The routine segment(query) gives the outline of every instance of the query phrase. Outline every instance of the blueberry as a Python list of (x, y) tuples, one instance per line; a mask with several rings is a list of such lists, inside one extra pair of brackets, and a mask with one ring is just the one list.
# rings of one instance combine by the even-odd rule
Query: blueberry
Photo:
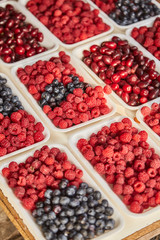
[(41, 217), (41, 218), (44, 222), (48, 220), (48, 216), (45, 212)]
[(95, 234), (94, 235), (94, 231), (88, 231), (88, 235), (87, 238), (90, 239), (94, 238)]
[(63, 196), (61, 197), (60, 198), (60, 202), (59, 200), (60, 205), (68, 205), (70, 201), (70, 198)]
[(58, 94), (60, 92), (58, 87), (54, 87), (53, 92), (54, 94)]
[(104, 207), (108, 207), (108, 201), (105, 199), (103, 199), (101, 203)]
[(0, 105), (4, 104), (3, 103), (3, 98), (0, 98)]
[(83, 215), (78, 215), (77, 220), (81, 225), (82, 223), (82, 225), (86, 223), (87, 219), (87, 214), (81, 214)]
[(68, 223), (69, 219), (66, 217), (61, 217), (60, 220), (61, 223), (65, 225), (66, 224)]
[(40, 106), (43, 107), (45, 105), (47, 105), (47, 103), (46, 99), (41, 99), (39, 102)]
[(70, 222), (66, 224), (66, 229), (69, 231), (74, 229), (74, 226), (72, 222)]
[(77, 207), (75, 211), (76, 215), (79, 215), (85, 213), (85, 209), (81, 206)]
[(70, 201), (69, 206), (74, 207), (75, 207), (79, 206), (80, 202), (78, 199), (74, 198), (73, 197)]
[(115, 227), (115, 223), (114, 219), (108, 219), (105, 223), (105, 228), (106, 230), (110, 230), (114, 228)]
[(51, 203), (51, 199), (46, 198), (44, 202), (45, 207), (46, 205), (50, 205)]
[(71, 186), (70, 186), (66, 188), (66, 195), (69, 196), (73, 197), (75, 195), (76, 191), (75, 187)]
[(105, 213), (108, 217), (109, 216), (113, 215), (114, 211), (112, 207), (109, 207), (105, 208)]
[(88, 216), (88, 222), (91, 224), (95, 224), (96, 220), (97, 219), (93, 216)]
[(88, 215), (90, 216), (94, 216), (95, 215), (95, 211), (94, 208), (90, 208), (88, 211)]
[(44, 221), (41, 217), (37, 217), (36, 219), (36, 223), (41, 226), (43, 226), (41, 225), (45, 222)]
[(68, 219), (70, 219), (70, 222), (75, 223), (77, 221), (77, 217), (76, 216), (72, 216)]
[(95, 207), (96, 214), (97, 213), (104, 213), (105, 211), (105, 207), (103, 205), (99, 204)]
[(43, 208), (44, 205), (43, 202), (37, 202), (36, 204), (36, 208)]
[(61, 212), (61, 210), (62, 210), (60, 205), (55, 205), (53, 208), (54, 213), (57, 214)]
[(87, 222), (84, 224), (82, 224), (82, 228), (86, 230), (89, 229), (90, 224)]
[(59, 204), (60, 198), (59, 196), (56, 196), (52, 198), (52, 204)]
[(56, 95), (55, 99), (58, 100), (62, 100), (64, 96), (62, 96), (64, 95), (60, 93)]
[(67, 186), (69, 182), (67, 179), (62, 179), (60, 183), (59, 184), (59, 188), (61, 189), (65, 189)]
[(63, 234), (59, 234), (58, 236), (58, 240), (67, 240), (68, 238)]
[(86, 230), (82, 229), (80, 232), (83, 236), (86, 240), (88, 234)]
[(105, 221), (102, 219), (98, 219), (95, 224), (96, 226), (97, 227), (101, 229), (103, 229), (105, 226)]
[(66, 227), (65, 225), (61, 223), (59, 227), (59, 231), (63, 231), (67, 228)]
[(59, 226), (61, 223), (59, 219), (57, 217), (54, 221), (54, 223), (57, 225), (55, 226)]
[(51, 85), (54, 86), (54, 87), (59, 85), (59, 81), (56, 79), (54, 79)]
[(61, 191), (59, 189), (55, 189), (52, 194), (52, 196), (60, 196), (61, 195)]
[(1, 104), (0, 106), (0, 112), (4, 111), (3, 110), (3, 106)]
[(74, 216), (75, 212), (74, 209), (68, 209), (65, 211), (67, 216), (70, 216), (68, 217)]
[(45, 213), (46, 213), (50, 212), (52, 208), (51, 207), (50, 205), (46, 205), (44, 208)]
[(88, 197), (84, 196), (83, 197), (82, 201), (85, 202), (89, 201), (88, 200)]
[(47, 100), (45, 101), (49, 101), (49, 100), (51, 96), (52, 95), (48, 92), (44, 92), (41, 94), (41, 98)]
[(76, 194), (82, 195), (86, 195), (86, 189), (85, 188), (81, 188), (81, 187), (77, 190)]
[(79, 80), (79, 77), (78, 76), (74, 76), (72, 79), (73, 81), (78, 80)]
[(52, 93), (53, 89), (52, 85), (48, 85), (45, 87), (45, 91), (51, 93)]
[(96, 229), (95, 232), (96, 235), (98, 236), (103, 234), (104, 232), (104, 230), (102, 229)]
[(93, 195), (96, 200), (100, 200), (102, 196), (100, 192), (99, 191), (95, 191)]
[[(95, 217), (97, 218), (95, 219), (104, 219), (105, 217), (105, 215), (102, 213), (96, 213)], [(107, 217), (108, 216), (106, 216), (106, 217)]]
[(54, 238), (53, 239), (54, 235), (53, 232), (50, 230), (48, 230), (44, 232), (44, 237), (45, 235), (46, 240), (53, 240)]
[(52, 197), (53, 191), (51, 189), (47, 189), (44, 195), (46, 198), (51, 199)]
[(57, 217), (56, 216), (55, 212), (51, 211), (48, 213), (48, 218), (49, 220), (53, 220)]
[(52, 224), (52, 226), (51, 224), (49, 228), (53, 233), (57, 233), (58, 232), (58, 228), (57, 228), (56, 224)]
[(84, 238), (82, 234), (80, 233), (78, 233), (73, 236), (73, 240), (84, 240)]
[(80, 185), (81, 188), (83, 188), (87, 189), (88, 188), (88, 184), (84, 182), (83, 181)]
[(32, 215), (35, 219), (37, 216), (37, 210), (35, 208), (32, 213)]
[(86, 190), (86, 193), (89, 194), (94, 192), (94, 189), (92, 187), (88, 187)]
[(53, 224), (55, 222), (52, 220), (49, 220), (45, 221), (45, 226), (49, 227), (49, 226)]
[(39, 217), (43, 215), (44, 213), (44, 209), (42, 208), (38, 208), (37, 211), (37, 216)]

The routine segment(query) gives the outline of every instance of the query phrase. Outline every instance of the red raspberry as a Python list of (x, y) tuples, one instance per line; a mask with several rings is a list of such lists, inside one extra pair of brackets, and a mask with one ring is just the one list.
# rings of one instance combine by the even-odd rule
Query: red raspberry
[(136, 181), (136, 183), (134, 185), (134, 190), (139, 193), (143, 192), (145, 189), (145, 184), (144, 183), (140, 181)]
[(73, 94), (79, 97), (81, 97), (83, 93), (83, 90), (80, 88), (76, 88), (73, 90)]
[(77, 108), (79, 112), (86, 112), (88, 109), (88, 107), (86, 103), (82, 102), (80, 103), (79, 103)]
[(66, 179), (70, 180), (70, 181), (75, 179), (76, 175), (75, 171), (71, 170), (66, 170), (64, 175)]
[(79, 169), (76, 169), (75, 173), (76, 171), (76, 178), (82, 178), (83, 176), (83, 171)]
[(48, 175), (50, 173), (50, 169), (45, 165), (44, 164), (40, 167), (40, 171), (45, 175)]
[(19, 169), (19, 167), (17, 163), (12, 161), (9, 165), (9, 170), (12, 172), (17, 172)]
[(105, 172), (104, 168), (104, 164), (102, 163), (98, 163), (94, 165), (94, 168), (99, 174), (103, 175)]
[(34, 133), (34, 138), (35, 142), (39, 142), (43, 140), (45, 138), (42, 132), (40, 131), (36, 131), (38, 132)]
[(68, 123), (64, 120), (60, 120), (58, 126), (59, 128), (64, 129), (68, 127)]
[(40, 22), (44, 24), (46, 27), (48, 24), (49, 20), (48, 16), (42, 15), (44, 16), (40, 16), (39, 21), (40, 19)]
[(85, 158), (89, 161), (91, 161), (95, 155), (93, 151), (92, 150), (88, 150), (83, 154)]
[(82, 138), (83, 139), (79, 139), (77, 143), (77, 147), (80, 151), (83, 146), (88, 144), (88, 141), (87, 140)]
[[(154, 40), (154, 44), (156, 47), (160, 47), (160, 38), (159, 40), (158, 38)], [(152, 45), (153, 45), (153, 44), (152, 43)]]
[(85, 122), (89, 120), (88, 117), (89, 116), (85, 113), (80, 113), (79, 116), (79, 120), (80, 118), (81, 122)]
[(23, 198), (22, 201), (22, 203), (25, 209), (26, 208), (28, 210), (32, 210), (34, 207), (34, 200), (31, 198)]
[(141, 211), (141, 206), (139, 202), (137, 201), (133, 201), (130, 206), (130, 211), (136, 213), (140, 213)]
[(133, 194), (133, 190), (134, 191), (132, 186), (128, 185), (124, 185), (123, 191), (123, 195), (128, 195)]
[(140, 195), (142, 194), (135, 194), (134, 197), (134, 201), (138, 201), (141, 205), (142, 204), (144, 200), (142, 196)]
[(6, 167), (2, 169), (2, 175), (6, 178), (8, 178), (10, 176), (10, 172), (9, 168)]
[(127, 167), (125, 171), (125, 176), (126, 178), (130, 178), (130, 177), (134, 176), (134, 172), (133, 168), (129, 167)]
[(42, 123), (41, 122), (37, 122), (35, 126), (34, 127), (36, 131), (40, 131), (43, 132), (44, 131), (44, 127)]
[(26, 178), (22, 176), (19, 176), (17, 184), (20, 186), (25, 186), (26, 184)]
[(131, 195), (126, 195), (123, 197), (123, 201), (126, 205), (130, 205), (132, 201), (132, 199)]
[(125, 132), (126, 133), (122, 133), (119, 138), (121, 142), (125, 143), (129, 143), (131, 141), (132, 137), (133, 136), (129, 133)]
[(149, 168), (147, 171), (148, 174), (150, 178), (154, 178), (157, 174), (157, 173), (156, 169), (152, 168)]
[(148, 47), (153, 45), (154, 44), (154, 40), (152, 38), (148, 37), (147, 36), (143, 45), (144, 47)]
[(157, 192), (155, 196), (155, 198), (156, 204), (160, 204), (160, 192)]
[(16, 123), (11, 123), (8, 128), (9, 133), (13, 135), (17, 135), (22, 132), (20, 131), (22, 130), (20, 125)]
[(16, 187), (14, 190), (14, 194), (15, 194), (17, 198), (22, 199), (25, 194), (25, 188), (21, 187)]
[(149, 179), (149, 175), (144, 171), (143, 171), (139, 173), (138, 176), (138, 180), (144, 183), (146, 183)]
[(160, 168), (160, 160), (156, 159), (152, 160), (150, 163), (150, 167), (156, 169)]
[(49, 73), (45, 75), (44, 79), (46, 83), (51, 84), (52, 83), (54, 79), (54, 75), (50, 73)]
[(4, 140), (5, 139), (5, 135), (4, 134), (0, 134), (0, 142)]
[(141, 108), (141, 112), (144, 117), (150, 114), (151, 110), (148, 106), (145, 106)]
[(108, 146), (108, 147), (104, 149), (102, 153), (104, 157), (110, 158), (113, 157), (114, 152), (112, 147)]
[(72, 109), (68, 109), (66, 112), (66, 117), (70, 119), (71, 119), (75, 118), (76, 114), (75, 116), (75, 111)]
[(104, 92), (109, 95), (110, 94), (112, 93), (112, 88), (108, 85), (107, 84), (104, 88)]
[(48, 165), (53, 165), (55, 161), (56, 160), (52, 157), (47, 157), (45, 160), (45, 164)]
[[(105, 173), (110, 175), (114, 174), (116, 170), (117, 170), (115, 166), (113, 165), (106, 164), (105, 167)], [(118, 166), (117, 167), (118, 169)], [(122, 167), (123, 167), (123, 166), (122, 165)]]
[(113, 189), (113, 190), (117, 195), (121, 195), (123, 191), (123, 186), (120, 184), (114, 184)]
[(148, 137), (148, 133), (145, 131), (140, 131), (139, 134), (141, 137), (141, 141), (147, 141)]
[(64, 161), (62, 164), (62, 166), (64, 170), (71, 169), (71, 165), (72, 166), (70, 162), (68, 161)]
[(10, 117), (12, 122), (16, 122), (15, 123), (20, 121), (22, 117), (21, 113), (17, 112), (13, 112)]
[(160, 60), (160, 50), (154, 52), (154, 56), (159, 60)]
[(33, 95), (34, 94), (38, 93), (38, 91), (35, 85), (31, 84), (33, 85), (29, 85), (28, 88), (29, 93)]

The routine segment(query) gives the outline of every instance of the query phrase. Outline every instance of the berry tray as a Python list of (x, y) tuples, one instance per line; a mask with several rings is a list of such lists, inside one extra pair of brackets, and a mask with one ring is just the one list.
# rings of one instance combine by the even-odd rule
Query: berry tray
[[(146, 124), (143, 120), (144, 117), (143, 116), (141, 112), (141, 108), (136, 112), (136, 116), (138, 120), (144, 127), (145, 129), (146, 127), (147, 132), (153, 135), (155, 139), (158, 139), (156, 140), (160, 141), (160, 136), (159, 136)], [(160, 98), (158, 98), (144, 105), (150, 107), (151, 107), (151, 106), (154, 102), (159, 104), (160, 102)]]
[[(87, 0), (91, 6), (92, 6), (99, 9), (103, 16), (111, 22), (114, 26), (116, 28), (122, 31), (127, 29), (131, 27), (137, 27), (137, 26), (139, 23), (142, 24), (140, 23), (144, 24), (146, 20), (143, 20), (132, 24), (126, 25), (128, 26), (123, 26), (118, 24), (104, 12), (94, 3), (93, 4), (92, 0)], [(160, 4), (155, 0), (152, 0), (152, 4), (153, 3), (159, 8), (160, 8)], [(147, 19), (151, 21), (152, 21), (153, 18), (154, 20), (154, 17), (150, 17), (150, 18)], [(156, 15), (159, 16), (160, 16), (160, 15)]]
[[(36, 240), (45, 240), (44, 236), (43, 236), (41, 231), (37, 224), (35, 222), (30, 212), (23, 208), (20, 201), (14, 194), (12, 190), (8, 185), (5, 179), (2, 175), (1, 172), (3, 168), (8, 166), (8, 165), (11, 161), (15, 161), (13, 157), (12, 160), (8, 160), (4, 163), (0, 163), (0, 189), (1, 187), (3, 193), (8, 199), (8, 200), (19, 215), (19, 217), (23, 220), (24, 224), (28, 227), (28, 229), (32, 234)], [(114, 212), (113, 217), (115, 220), (116, 224), (114, 229), (107, 232), (102, 235), (95, 238), (93, 239), (97, 240), (101, 240), (106, 239), (104, 240), (110, 239), (110, 236), (112, 236), (116, 234), (123, 229), (124, 225), (124, 221), (123, 218), (118, 211), (114, 205), (110, 201), (110, 197), (101, 190), (100, 190), (102, 194), (102, 198), (105, 198), (109, 200), (109, 202), (110, 206), (114, 208)], [(86, 171), (65, 146), (57, 144), (53, 144), (55, 145), (49, 145), (49, 147), (56, 147), (63, 151), (68, 155), (68, 159), (79, 168), (83, 171), (83, 175), (82, 180), (83, 180), (88, 183), (92, 187), (97, 190), (99, 190), (99, 188)], [(27, 158), (28, 157), (32, 155), (36, 149), (22, 155), (15, 159), (17, 163), (19, 163), (24, 162)]]
[[(126, 215), (137, 218), (144, 217), (148, 216), (153, 213), (158, 213), (158, 210), (160, 213), (160, 206), (154, 207), (155, 208), (150, 208), (149, 210), (142, 213), (137, 214), (130, 211), (122, 201), (120, 197), (119, 197), (114, 193), (112, 189), (102, 176), (101, 177), (98, 173), (93, 167), (88, 160), (87, 161), (78, 149), (76, 145), (79, 139), (83, 138), (87, 140), (92, 133), (96, 133), (101, 130), (101, 128), (105, 126), (109, 126), (117, 121), (121, 121), (122, 119), (126, 117), (127, 116), (118, 116), (113, 119), (102, 121), (98, 123), (93, 126), (81, 131), (74, 134), (70, 136), (69, 143), (70, 147), (74, 152), (78, 158), (79, 162), (81, 163), (83, 167), (87, 169), (91, 177), (96, 180), (98, 184), (100, 184), (104, 191), (108, 193), (111, 196), (115, 203), (117, 203)], [(156, 152), (156, 153), (160, 155), (160, 150), (158, 146), (157, 146), (149, 136), (147, 141), (150, 145), (150, 146), (155, 148)], [(132, 122), (132, 126), (137, 128), (139, 130), (143, 130), (130, 118), (129, 118)]]
[[(50, 54), (39, 59), (35, 59), (34, 61), (23, 64), (20, 64), (15, 67), (11, 69), (12, 74), (14, 77), (16, 85), (21, 88), (22, 91), (26, 92), (26, 95), (29, 101), (32, 101), (36, 107), (38, 111), (41, 115), (54, 131), (61, 132), (68, 132), (72, 130), (74, 130), (87, 125), (111, 116), (116, 112), (116, 105), (108, 98), (106, 94), (105, 93), (105, 97), (107, 100), (107, 105), (111, 108), (111, 112), (109, 114), (100, 116), (101, 117), (95, 118), (93, 119), (83, 123), (64, 129), (60, 129), (54, 126), (54, 125), (51, 121), (43, 111), (41, 107), (39, 106), (37, 102), (30, 93), (29, 93), (24, 84), (22, 84), (16, 74), (18, 68), (22, 67), (23, 68), (27, 65), (31, 65), (35, 63), (36, 61), (41, 60), (49, 60), (51, 57), (58, 56), (58, 52), (54, 52), (56, 53)], [(76, 69), (78, 74), (82, 75), (84, 77), (85, 81), (91, 84), (93, 85), (91, 86), (95, 86), (97, 85), (95, 81), (92, 78), (84, 69), (79, 66), (79, 63), (76, 58), (68, 53), (67, 53), (71, 58), (70, 64), (71, 63)]]
[(57, 42), (56, 38), (50, 36), (50, 35), (43, 25), (39, 23), (39, 21), (33, 17), (33, 15), (28, 11), (20, 4), (14, 1), (7, 1), (3, 2), (4, 1), (0, 2), (0, 7), (4, 7), (8, 4), (12, 5), (16, 10), (20, 12), (26, 16), (26, 20), (25, 21), (29, 23), (32, 23), (35, 28), (36, 26), (39, 30), (39, 31), (43, 33), (44, 37), (43, 41), (41, 43), (42, 46), (47, 48), (49, 49), (45, 51), (41, 53), (40, 53), (28, 58), (23, 59), (20, 61), (19, 61), (12, 63), (6, 63), (1, 59), (0, 58), (0, 63), (6, 66), (7, 67), (12, 67), (18, 64), (19, 62), (24, 63), (27, 61), (30, 61), (34, 59), (38, 56), (41, 57), (47, 54), (57, 50), (59, 46)]
[[(106, 84), (90, 69), (82, 60), (83, 54), (83, 50), (89, 50), (89, 48), (93, 45), (99, 45), (104, 41), (110, 41), (114, 35), (115, 36), (119, 37), (123, 40), (128, 40), (128, 41), (131, 46), (135, 46), (138, 47), (139, 50), (143, 52), (143, 48), (134, 40), (130, 37), (122, 34), (114, 34), (107, 36), (97, 40), (93, 42), (91, 42), (82, 46), (78, 47), (72, 51), (72, 53), (75, 57), (79, 59), (79, 63), (101, 86), (105, 86)], [(117, 104), (121, 105), (125, 108), (133, 111), (138, 109), (142, 106), (145, 104), (143, 104), (139, 106), (130, 106), (123, 101), (113, 90), (112, 93), (110, 95), (116, 100)], [(150, 55), (147, 51), (144, 51), (144, 56), (148, 57), (148, 58), (152, 59)], [(159, 67), (159, 65), (156, 60), (156, 69), (159, 73), (160, 72)]]
[(129, 29), (126, 30), (126, 35), (130, 37), (142, 48), (143, 48), (143, 53), (147, 52), (151, 59), (152, 58), (158, 65), (160, 62), (153, 54), (152, 54), (144, 47), (133, 38), (132, 38), (131, 33), (134, 28), (137, 27), (135, 28), (140, 28), (141, 26), (152, 27), (153, 24), (155, 20), (158, 16), (153, 17), (152, 19), (143, 21), (142, 23), (140, 22), (136, 24), (138, 25), (129, 28)]
[(34, 116), (36, 120), (36, 122), (41, 122), (43, 124), (44, 128), (44, 132), (43, 132), (45, 137), (42, 141), (31, 145), (18, 150), (0, 157), (0, 161), (1, 161), (10, 157), (14, 157), (16, 155), (31, 149), (45, 143), (50, 137), (50, 133), (49, 131), (43, 122), (27, 102), (25, 99), (15, 86), (11, 81), (5, 74), (1, 73), (0, 74), (1, 76), (7, 79), (7, 83), (6, 85), (10, 87), (12, 90), (13, 94), (18, 96), (23, 106), (26, 111)]
[[(50, 37), (54, 37), (59, 45), (62, 46), (67, 49), (72, 49), (81, 45), (82, 44), (84, 44), (90, 41), (92, 41), (96, 40), (96, 39), (104, 36), (111, 33), (112, 31), (113, 33), (114, 27), (112, 23), (111, 23), (110, 19), (106, 19), (104, 15), (102, 14), (102, 10), (99, 14), (100, 17), (102, 18), (103, 22), (110, 26), (110, 30), (107, 31), (89, 38), (73, 44), (66, 44), (64, 43), (58, 38), (53, 34), (51, 33), (49, 29), (45, 26), (33, 15), (32, 16), (35, 20), (35, 22), (39, 22), (39, 24), (41, 24), (43, 26), (50, 36)], [(25, 7), (28, 1), (29, 0), (19, 0), (18, 2), (24, 6)], [(98, 9), (95, 6), (91, 5), (91, 10)], [(82, 0), (83, 2), (87, 2), (87, 0)], [(29, 10), (25, 10), (28, 11), (29, 13)]]

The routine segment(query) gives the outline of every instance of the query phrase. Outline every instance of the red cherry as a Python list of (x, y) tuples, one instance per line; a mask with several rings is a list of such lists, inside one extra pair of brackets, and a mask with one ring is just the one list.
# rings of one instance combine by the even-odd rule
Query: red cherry
[(15, 48), (15, 52), (19, 55), (24, 55), (25, 51), (25, 48), (21, 46), (18, 46)]
[(131, 93), (132, 92), (132, 88), (129, 84), (125, 84), (123, 87), (123, 91), (128, 92), (126, 93)]

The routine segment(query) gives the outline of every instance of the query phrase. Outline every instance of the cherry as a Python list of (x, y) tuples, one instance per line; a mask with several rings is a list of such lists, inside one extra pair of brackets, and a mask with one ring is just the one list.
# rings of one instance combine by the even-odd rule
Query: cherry
[(15, 52), (19, 55), (23, 55), (25, 52), (25, 48), (21, 46), (17, 46), (15, 49)]
[(131, 93), (132, 92), (132, 88), (131, 85), (127, 84), (123, 85), (123, 91), (128, 92), (126, 93)]
[(113, 83), (117, 83), (120, 82), (121, 78), (119, 74), (113, 74), (111, 77), (111, 79)]
[(35, 55), (36, 52), (35, 49), (32, 48), (30, 49), (27, 51), (26, 50), (26, 55), (27, 57), (31, 57), (31, 56)]

